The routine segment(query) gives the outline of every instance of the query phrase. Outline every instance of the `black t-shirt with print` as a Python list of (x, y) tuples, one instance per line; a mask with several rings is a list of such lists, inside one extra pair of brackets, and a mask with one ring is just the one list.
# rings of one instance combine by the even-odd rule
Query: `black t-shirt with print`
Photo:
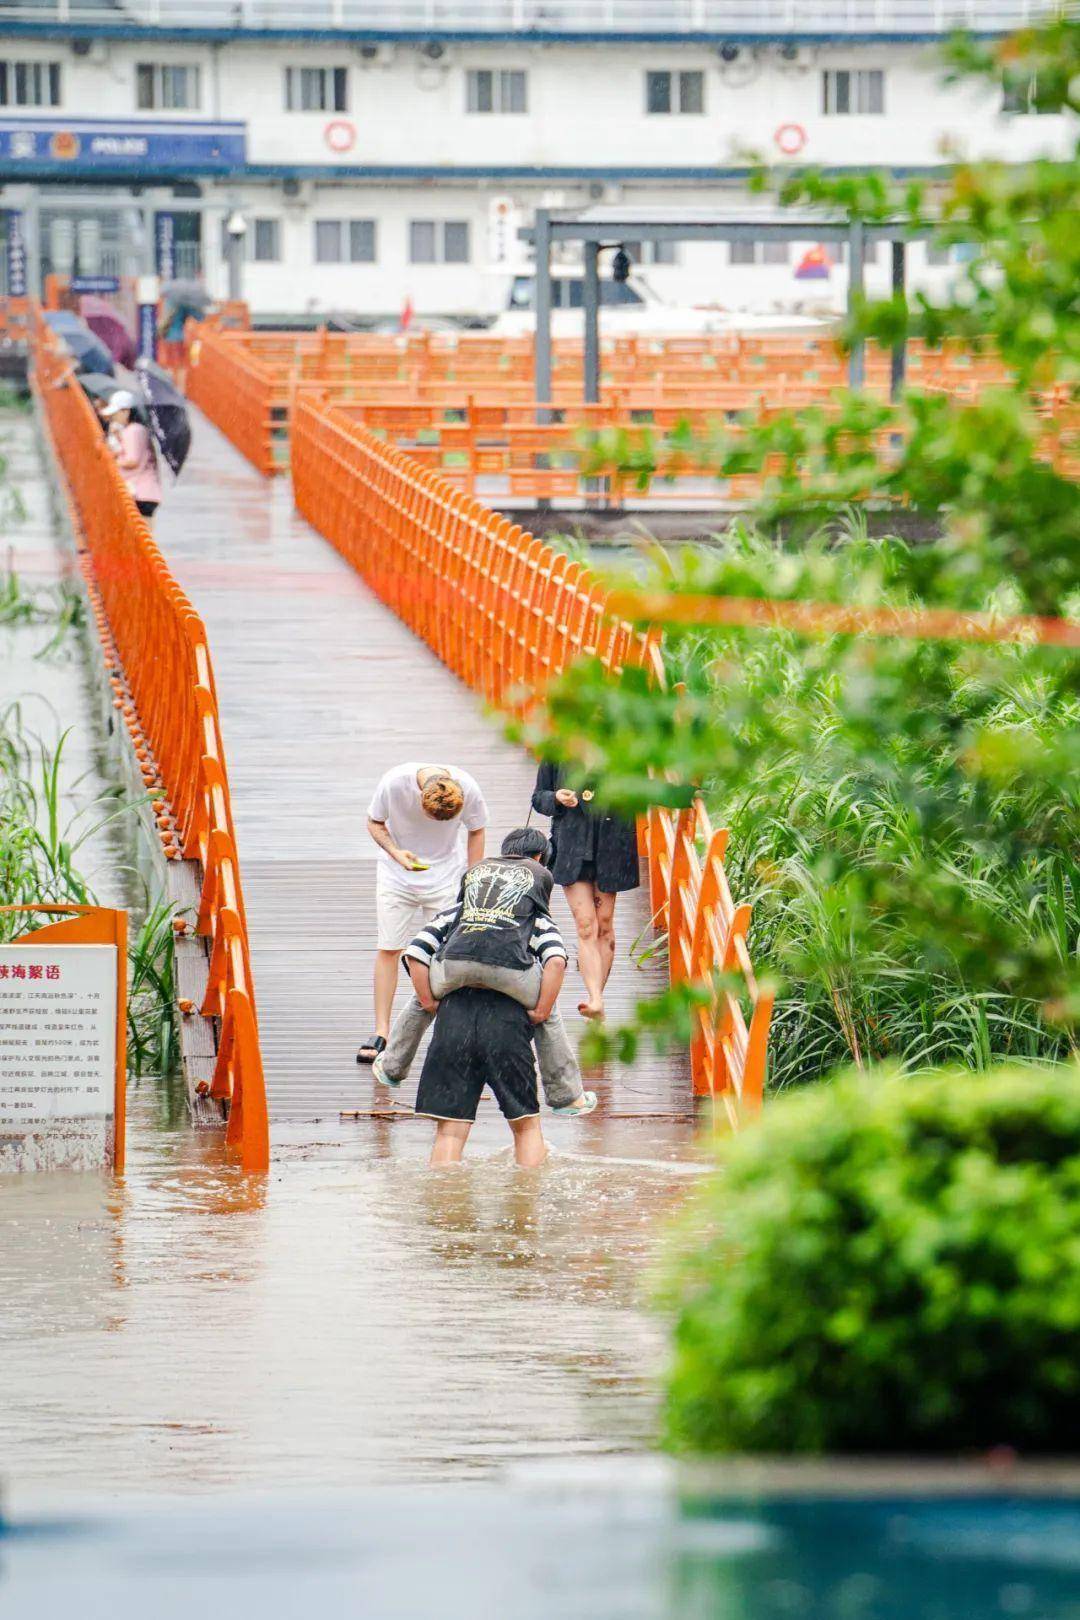
[(534, 957), (529, 945), (539, 924), (550, 922), (549, 901), (553, 883), (551, 872), (532, 859), (493, 857), (479, 862), (464, 873), (459, 892), (457, 917), (439, 954), (444, 960), (464, 960), (523, 970), (531, 966)]

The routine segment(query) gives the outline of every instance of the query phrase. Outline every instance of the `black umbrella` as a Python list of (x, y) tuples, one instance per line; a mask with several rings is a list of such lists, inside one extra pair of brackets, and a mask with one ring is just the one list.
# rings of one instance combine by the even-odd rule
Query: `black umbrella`
[(138, 387), (145, 404), (149, 427), (160, 453), (175, 475), (180, 473), (190, 449), (191, 431), (186, 402), (171, 383), (152, 362), (140, 360), (137, 364)]

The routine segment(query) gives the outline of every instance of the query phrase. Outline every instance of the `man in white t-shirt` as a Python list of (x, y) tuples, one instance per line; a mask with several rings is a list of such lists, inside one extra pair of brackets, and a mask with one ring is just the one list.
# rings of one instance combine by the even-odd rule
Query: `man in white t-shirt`
[(455, 903), (463, 870), (483, 859), (488, 811), (477, 782), (466, 772), (453, 767), (409, 762), (387, 772), (378, 783), (368, 811), (368, 830), (380, 849), (377, 878), (377, 950), (374, 973), (375, 1036), (358, 1049), (357, 1062), (370, 1064), (386, 1046), (402, 951), (424, 924)]

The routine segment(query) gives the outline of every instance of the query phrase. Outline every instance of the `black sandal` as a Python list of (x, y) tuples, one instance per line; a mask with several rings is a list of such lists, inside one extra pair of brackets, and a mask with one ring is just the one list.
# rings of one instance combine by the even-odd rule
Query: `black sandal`
[(372, 1064), (376, 1057), (387, 1047), (387, 1039), (381, 1036), (376, 1036), (359, 1048), (356, 1057), (357, 1064)]

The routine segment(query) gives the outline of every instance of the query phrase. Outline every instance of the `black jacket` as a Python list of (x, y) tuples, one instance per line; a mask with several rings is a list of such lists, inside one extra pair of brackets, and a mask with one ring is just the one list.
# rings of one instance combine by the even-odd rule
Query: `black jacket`
[(580, 799), (577, 807), (569, 808), (557, 802), (555, 792), (562, 784), (557, 765), (545, 762), (540, 765), (532, 800), (533, 810), (551, 818), (552, 870), (555, 882), (564, 886), (579, 880), (584, 864), (594, 863), (596, 887), (602, 892), (616, 893), (639, 887), (640, 873), (636, 827), (622, 818), (602, 812), (595, 814)]

